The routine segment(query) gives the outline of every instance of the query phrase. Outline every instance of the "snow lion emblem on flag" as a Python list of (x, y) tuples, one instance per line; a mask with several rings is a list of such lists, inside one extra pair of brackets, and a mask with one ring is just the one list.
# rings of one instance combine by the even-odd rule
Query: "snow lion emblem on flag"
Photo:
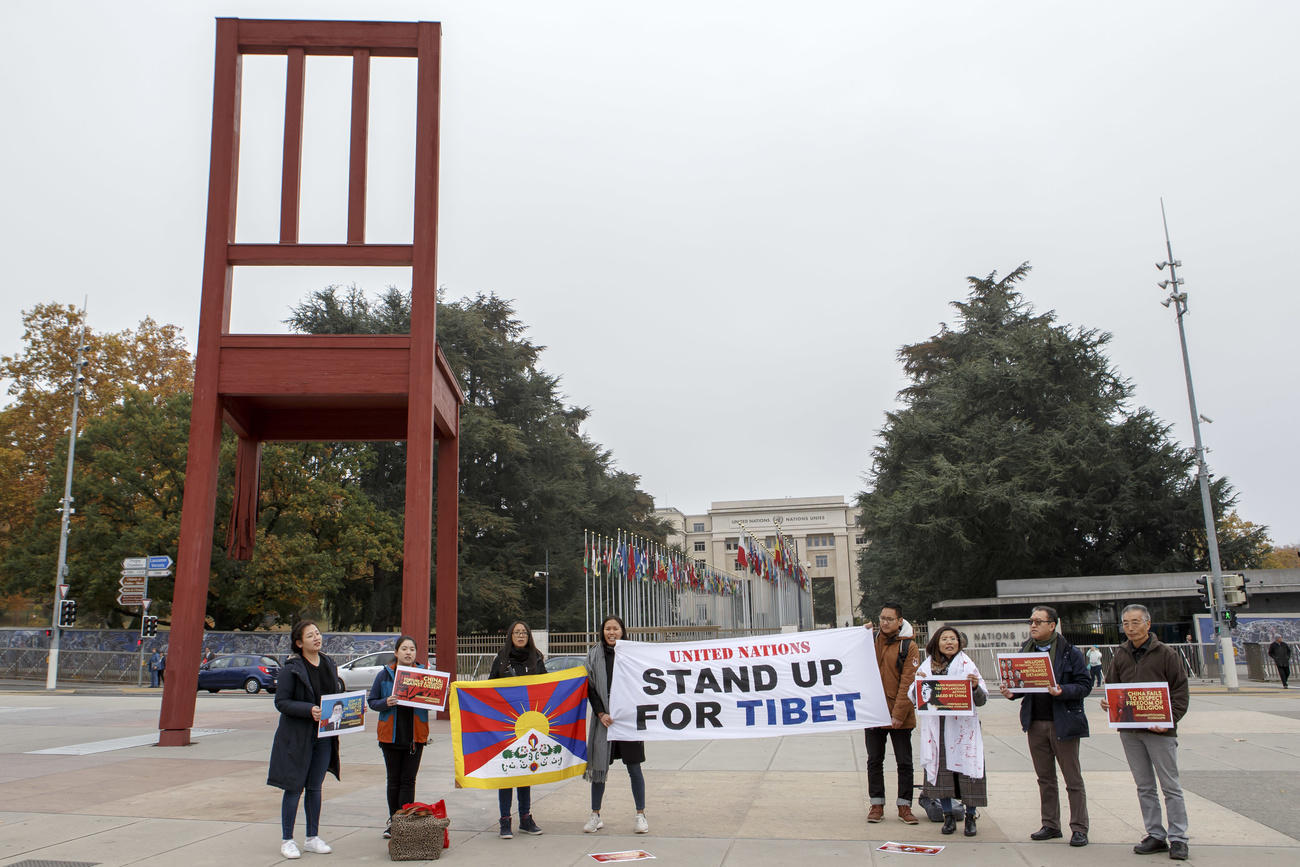
[(584, 667), (549, 674), (481, 681), (458, 681), (452, 684), (450, 709), (456, 780), (461, 787), (495, 789), (537, 785), (581, 775), (586, 767), (587, 675)]

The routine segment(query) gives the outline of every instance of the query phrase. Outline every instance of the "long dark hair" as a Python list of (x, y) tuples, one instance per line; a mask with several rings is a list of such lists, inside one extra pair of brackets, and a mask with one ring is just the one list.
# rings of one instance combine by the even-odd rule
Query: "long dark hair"
[(313, 620), (303, 620), (296, 623), (292, 628), (290, 636), (291, 638), (291, 652), (301, 656), (303, 652), (299, 643), (306, 628), (317, 625)]
[(514, 647), (512, 640), (512, 634), (516, 626), (522, 625), (528, 633), (525, 648), (529, 658), (541, 658), (542, 654), (538, 650), (535, 645), (531, 629), (523, 620), (515, 620), (508, 628), (505, 633), (505, 638), (503, 647), (500, 653), (501, 656), (508, 657), (511, 651)]
[(599, 639), (601, 645), (608, 645), (604, 638), (604, 627), (611, 621), (617, 622), (620, 627), (621, 632), (620, 636), (620, 640), (626, 638), (627, 632), (625, 625), (619, 616), (611, 614), (605, 617), (601, 624)]
[(961, 632), (954, 627), (946, 625), (936, 630), (927, 642), (926, 651), (934, 662), (943, 662), (945, 658), (942, 655), (939, 649), (939, 640), (943, 633), (950, 631), (957, 637), (958, 643), (958, 652), (963, 651), (966, 643)]

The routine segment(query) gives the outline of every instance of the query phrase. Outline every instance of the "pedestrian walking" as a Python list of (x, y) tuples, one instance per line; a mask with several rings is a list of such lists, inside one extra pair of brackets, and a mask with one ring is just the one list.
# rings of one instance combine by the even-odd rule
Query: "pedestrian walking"
[[(536, 648), (530, 628), (522, 621), (516, 620), (507, 631), (504, 645), (491, 666), (489, 679), (505, 678), (546, 673), (543, 655)], [(503, 839), (512, 839), (511, 820), (512, 793), (517, 792), (519, 812), (519, 829), (524, 833), (537, 836), (543, 833), (531, 816), (531, 787), (524, 786), (516, 789), (505, 788), (499, 789), (499, 804), (501, 814), (499, 836)]]
[(1091, 678), (1091, 687), (1100, 687), (1103, 685), (1102, 674), (1102, 663), (1103, 657), (1101, 652), (1096, 645), (1092, 645), (1088, 649), (1086, 654)]
[(159, 684), (165, 686), (165, 673), (167, 657), (167, 648), (164, 647), (161, 653), (157, 671), (158, 673)]
[[(1116, 650), (1106, 674), (1107, 684), (1164, 682), (1168, 684), (1174, 725), (1170, 727), (1154, 726), (1147, 729), (1125, 728), (1119, 734), (1135, 785), (1147, 835), (1132, 850), (1139, 855), (1168, 851), (1171, 860), (1186, 860), (1188, 856), (1188, 822), (1177, 762), (1177, 724), (1189, 707), (1188, 681), (1180, 655), (1150, 634), (1151, 618), (1147, 607), (1131, 603), (1122, 610), (1121, 626), (1127, 638)], [(1156, 782), (1164, 795), (1165, 816), (1163, 820)], [(1101, 708), (1108, 711), (1108, 703), (1103, 697)]]
[[(921, 758), (925, 781), (922, 788), (922, 797), (939, 801), (944, 819), (941, 834), (954, 834), (959, 821), (964, 823), (964, 836), (977, 835), (977, 807), (987, 806), (984, 748), (978, 715), (967, 716), (922, 716), (919, 723)], [(917, 679), (908, 688), (908, 697), (916, 704), (919, 679), (939, 676), (964, 677), (972, 683), (973, 702), (976, 707), (985, 706), (988, 696), (987, 687), (974, 662), (964, 652), (965, 641), (955, 627), (943, 626), (931, 637), (926, 647), (926, 657), (917, 671)]]
[(306, 838), (301, 850), (325, 855), (333, 850), (319, 836), (323, 781), (327, 771), (341, 780), (339, 737), (318, 737), (322, 696), (342, 691), (343, 687), (333, 661), (322, 652), (323, 637), (314, 621), (300, 621), (291, 630), (291, 651), (278, 676), (274, 704), (281, 715), (271, 750), (267, 784), (283, 790), (281, 810), (282, 835), (281, 856), (288, 859), (298, 859), (301, 853), (293, 838), (298, 803), (305, 790)]
[(394, 658), (378, 672), (368, 694), (368, 705), (379, 714), (376, 727), (378, 741), (386, 768), (386, 790), (389, 818), (383, 833), (384, 840), (391, 838), (391, 817), (405, 805), (415, 801), (415, 786), (423, 751), (428, 739), (428, 711), (397, 704), (398, 699), (393, 694), (396, 666), (424, 668), (416, 660), (418, 650), (414, 638), (402, 634), (394, 644)]
[(1089, 821), (1086, 794), (1079, 758), (1080, 739), (1090, 734), (1082, 700), (1091, 692), (1091, 679), (1082, 654), (1057, 631), (1058, 616), (1054, 608), (1036, 605), (1029, 618), (1030, 638), (1019, 651), (1049, 653), (1057, 685), (1046, 693), (1014, 694), (1006, 683), (999, 684), (1003, 697), (1021, 700), (1020, 716), (1022, 728), (1026, 733), (1039, 788), (1041, 828), (1029, 835), (1031, 840), (1040, 841), (1062, 837), (1057, 766), (1065, 780), (1070, 812), (1071, 846), (1082, 847), (1088, 844)]
[(901, 607), (898, 603), (885, 603), (879, 613), (879, 628), (875, 637), (875, 650), (887, 705), (892, 713), (890, 726), (864, 729), (868, 759), (868, 791), (870, 802), (867, 821), (873, 823), (883, 821), (885, 798), (884, 769), (884, 752), (887, 739), (892, 746), (897, 768), (897, 792), (896, 801), (899, 820), (910, 825), (919, 824), (911, 809), (913, 790), (913, 758), (911, 735), (916, 724), (915, 709), (907, 694), (907, 687), (913, 682), (920, 663), (920, 651), (911, 637), (914, 633), (911, 624), (903, 619)]
[(151, 653), (148, 663), (151, 681), (150, 688), (158, 688), (160, 685), (160, 678), (162, 658), (156, 647)]
[(589, 651), (586, 662), (588, 677), (588, 700), (591, 712), (587, 742), (588, 765), (583, 777), (591, 782), (591, 815), (583, 829), (585, 833), (594, 833), (604, 827), (600, 814), (609, 767), (614, 759), (621, 759), (628, 771), (636, 812), (633, 831), (639, 834), (649, 833), (649, 827), (645, 815), (645, 783), (641, 766), (645, 759), (644, 741), (609, 741), (606, 729), (613, 723), (609, 712), (616, 644), (624, 637), (625, 630), (622, 619), (612, 615), (605, 618), (601, 628), (601, 640)]
[(1274, 634), (1268, 649), (1268, 654), (1273, 661), (1278, 671), (1283, 688), (1288, 690), (1289, 672), (1289, 664), (1291, 656), (1291, 650), (1288, 644), (1283, 641), (1279, 635)]

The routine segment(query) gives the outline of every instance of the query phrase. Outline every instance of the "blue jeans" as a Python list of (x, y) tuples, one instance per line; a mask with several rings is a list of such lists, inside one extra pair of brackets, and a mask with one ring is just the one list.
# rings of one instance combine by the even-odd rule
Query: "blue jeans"
[[(626, 765), (630, 779), (636, 812), (643, 812), (645, 808), (645, 782), (640, 763)], [(600, 812), (606, 782), (592, 782), (591, 787), (591, 796), (592, 812)]]
[[(304, 810), (306, 818), (306, 836), (313, 837), (318, 836), (322, 797), (321, 791), (324, 778), (329, 766), (333, 748), (329, 738), (315, 740), (313, 747), (307, 774)], [(292, 840), (298, 803), (302, 790), (292, 792), (285, 790), (282, 799), (282, 840)]]
[[(501, 818), (509, 818), (511, 814), (512, 794), (514, 790), (507, 788), (499, 790), (499, 802), (501, 814)], [(518, 787), (519, 813), (521, 817), (530, 814), (531, 798), (531, 787)]]

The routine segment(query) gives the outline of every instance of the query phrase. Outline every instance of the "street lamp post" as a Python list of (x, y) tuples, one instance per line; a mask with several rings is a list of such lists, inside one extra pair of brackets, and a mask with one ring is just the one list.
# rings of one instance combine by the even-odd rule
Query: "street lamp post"
[(1177, 276), (1177, 269), (1182, 263), (1174, 258), (1162, 199), (1161, 206), (1168, 259), (1155, 265), (1160, 270), (1169, 267), (1169, 279), (1160, 281), (1157, 285), (1171, 293), (1161, 302), (1164, 307), (1172, 307), (1176, 313), (1186, 385), (1191, 416), (1198, 476), (1211, 572), (1213, 608), (1211, 612), (1219, 647), (1221, 680), (1232, 693), (1239, 689), (1233, 646), (1229, 632), (1223, 628), (1224, 615), (1227, 610), (1208, 475), (1200, 427), (1200, 417), (1195, 398), (1184, 321), (1188, 308), (1188, 294), (1180, 289), (1184, 281)]
[(72, 378), (73, 396), (68, 452), (66, 465), (64, 494), (61, 503), (61, 525), (56, 570), (55, 591), (52, 615), (52, 626), (48, 660), (46, 689), (56, 689), (57, 681), (61, 630), (60, 623), (61, 602), (64, 597), (61, 585), (65, 583), (68, 573), (66, 562), (70, 517), (75, 511), (71, 491), (76, 445), (79, 405), (79, 398), (85, 378), (83, 372), (88, 362), (85, 358), (87, 347), (85, 343), (85, 304), (83, 303), (82, 315), (83, 319), (81, 332), (78, 340), (77, 359)]

